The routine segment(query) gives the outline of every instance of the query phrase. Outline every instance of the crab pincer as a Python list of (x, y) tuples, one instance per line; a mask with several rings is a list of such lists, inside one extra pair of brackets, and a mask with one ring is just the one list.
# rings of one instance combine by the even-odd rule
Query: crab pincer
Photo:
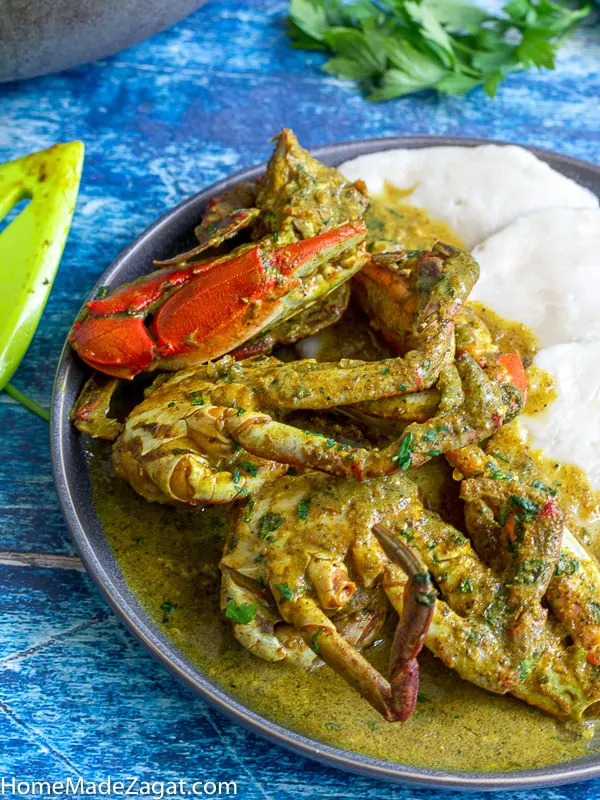
[(243, 245), (228, 256), (191, 263), (180, 269), (163, 268), (89, 302), (69, 335), (69, 342), (87, 364), (106, 374), (130, 379), (142, 371), (158, 368), (174, 370), (215, 359), (240, 345), (256, 334), (276, 325), (348, 279), (367, 260), (363, 245), (367, 226), (361, 221), (354, 221), (315, 236), (274, 249), (259, 245)]
[(408, 578), (404, 591), (404, 602), (402, 616), (398, 623), (393, 640), (390, 664), (390, 674), (391, 696), (389, 703), (391, 712), (395, 720), (404, 722), (412, 715), (417, 701), (419, 685), (419, 670), (417, 658), (421, 650), (433, 616), (437, 593), (430, 575), (427, 569), (416, 555), (384, 526), (380, 524), (375, 524), (372, 531), (388, 558), (400, 566)]

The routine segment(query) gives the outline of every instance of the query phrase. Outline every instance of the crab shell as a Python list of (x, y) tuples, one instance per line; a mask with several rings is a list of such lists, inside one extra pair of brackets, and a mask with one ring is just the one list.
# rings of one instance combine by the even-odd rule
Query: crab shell
[(69, 341), (81, 358), (94, 369), (112, 376), (131, 379), (140, 372), (157, 368), (175, 370), (215, 359), (322, 298), (348, 279), (363, 266), (367, 259), (364, 243), (367, 228), (362, 221), (355, 221), (308, 239), (270, 250), (263, 245), (243, 246), (232, 256), (188, 264), (181, 268), (160, 269), (131, 283), (121, 286), (107, 296), (90, 301), (69, 335)]

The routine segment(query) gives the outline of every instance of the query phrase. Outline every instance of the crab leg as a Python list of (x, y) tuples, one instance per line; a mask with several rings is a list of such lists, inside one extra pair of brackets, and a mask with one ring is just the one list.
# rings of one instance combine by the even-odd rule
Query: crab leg
[(563, 515), (553, 499), (540, 491), (514, 483), (481, 478), (463, 480), (461, 487), (461, 497), (469, 504), (475, 501), (483, 501), (503, 522), (503, 540), (512, 556), (501, 576), (507, 590), (506, 600), (510, 607), (516, 609), (509, 622), (510, 635), (523, 651), (525, 656), (538, 647), (547, 613), (540, 604), (555, 570), (558, 559), (563, 527)]
[(230, 354), (237, 359), (242, 359), (271, 352), (274, 347), (278, 345), (292, 344), (307, 336), (315, 334), (339, 321), (347, 307), (350, 299), (350, 283), (346, 282), (331, 292), (324, 298), (267, 331), (263, 331), (253, 338), (233, 350)]
[(300, 597), (286, 602), (280, 609), (285, 620), (298, 630), (306, 643), (328, 665), (337, 672), (389, 721), (395, 721), (389, 706), (391, 695), (390, 685), (371, 664), (342, 637), (331, 620), (321, 610), (314, 599), (307, 597)]
[(222, 566), (221, 610), (227, 618), (227, 611), (232, 602), (237, 607), (255, 608), (256, 617), (245, 622), (232, 621), (234, 635), (245, 648), (261, 659), (270, 662), (280, 661), (288, 657), (288, 653), (275, 631), (275, 625), (282, 619), (277, 612), (271, 608), (272, 604), (268, 601), (266, 592), (255, 581), (245, 580), (239, 573), (235, 573), (230, 568)]
[(119, 387), (120, 380), (94, 373), (86, 382), (75, 404), (70, 413), (71, 420), (79, 430), (95, 438), (102, 438), (112, 441), (117, 438), (123, 428), (122, 423), (110, 416), (110, 407), (113, 396)]
[(246, 182), (238, 185), (231, 191), (210, 201), (206, 212), (201, 222), (194, 230), (198, 243), (194, 248), (168, 259), (154, 262), (155, 266), (167, 266), (185, 263), (210, 248), (217, 247), (227, 240), (234, 237), (242, 230), (246, 228), (256, 220), (260, 212), (254, 205), (256, 198), (256, 184)]
[[(490, 378), (469, 355), (464, 354), (457, 361), (457, 367), (464, 385), (466, 399), (463, 407), (437, 416), (425, 423), (415, 423), (408, 426), (401, 438), (382, 450), (368, 450), (357, 448), (277, 422), (269, 415), (251, 411), (231, 411), (223, 417), (226, 428), (231, 436), (247, 450), (261, 457), (296, 465), (315, 468), (344, 477), (364, 478), (421, 465), (432, 457), (488, 436), (517, 413), (524, 397), (516, 391), (506, 396), (506, 387), (511, 388), (510, 384), (499, 384)], [(377, 392), (381, 397), (390, 382), (397, 380), (396, 363), (401, 375), (405, 365), (405, 358), (381, 362), (330, 371), (334, 387), (342, 394), (342, 402), (357, 402), (359, 396), (369, 400)], [(300, 408), (327, 408), (334, 404), (329, 392), (329, 383), (322, 379), (317, 382), (313, 378), (327, 375), (327, 365), (310, 363), (301, 378), (305, 391), (295, 404)], [(294, 399), (286, 397), (286, 381), (281, 379), (283, 370), (256, 387), (257, 395), (265, 395), (271, 387), (281, 392), (281, 404), (291, 406)], [(347, 378), (354, 368), (357, 374), (354, 380)], [(343, 382), (346, 389), (345, 396), (339, 383)]]
[[(576, 650), (565, 651), (559, 636), (545, 623), (537, 650), (527, 659), (507, 648), (507, 642), (514, 641), (509, 631), (510, 611), (506, 606), (501, 583), (479, 562), (467, 539), (414, 501), (400, 514), (384, 514), (383, 518), (394, 536), (403, 536), (418, 553), (434, 578), (446, 600), (436, 600), (432, 619), (424, 644), (450, 668), (455, 670), (465, 679), (499, 695), (509, 692), (558, 716), (580, 717), (585, 709), (600, 698), (600, 688), (594, 669), (580, 660)], [(384, 577), (384, 588), (398, 614), (403, 614), (406, 578), (400, 568), (390, 565)]]
[[(547, 584), (546, 599), (559, 620), (563, 623), (575, 642), (586, 650), (588, 661), (592, 664), (600, 663), (600, 621), (593, 615), (593, 610), (600, 607), (600, 568), (594, 558), (589, 555), (566, 525), (563, 525), (558, 557), (554, 561), (555, 566)], [(505, 552), (505, 537), (488, 506), (475, 498), (465, 506), (470, 534), (475, 537), (476, 545), (485, 559), (499, 569), (503, 566), (498, 560), (497, 554)], [(456, 452), (447, 453), (448, 459), (460, 474), (505, 481), (509, 467), (475, 445)], [(539, 500), (548, 502), (550, 498), (546, 495)], [(488, 509), (488, 517), (484, 518), (484, 508)]]
[(421, 650), (433, 616), (435, 600), (437, 594), (428, 572), (412, 552), (381, 524), (376, 524), (372, 530), (387, 556), (393, 561), (399, 564), (408, 578), (404, 588), (403, 611), (396, 629), (392, 646), (390, 668), (392, 697), (390, 703), (393, 712), (400, 721), (406, 721), (411, 715), (416, 705), (419, 685), (419, 671), (417, 657)]

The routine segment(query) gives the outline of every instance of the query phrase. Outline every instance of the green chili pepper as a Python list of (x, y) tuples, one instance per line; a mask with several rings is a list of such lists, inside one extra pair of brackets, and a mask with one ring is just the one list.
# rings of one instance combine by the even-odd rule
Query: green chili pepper
[(25, 354), (38, 324), (55, 276), (69, 230), (77, 196), (83, 161), (84, 150), (82, 142), (72, 142), (67, 144), (58, 144), (46, 150), (0, 165), (0, 221), (18, 204), (26, 200), (30, 201), (17, 217), (0, 233), (0, 272), (3, 288), (0, 298), (0, 390), (5, 390), (9, 395), (45, 420), (49, 419), (48, 412), (9, 383), (11, 378)]

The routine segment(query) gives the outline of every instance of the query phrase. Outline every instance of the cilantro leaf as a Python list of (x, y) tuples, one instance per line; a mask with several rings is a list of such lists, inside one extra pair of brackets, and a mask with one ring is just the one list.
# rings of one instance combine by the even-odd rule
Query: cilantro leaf
[(411, 447), (413, 435), (412, 433), (407, 433), (402, 439), (400, 443), (397, 455), (391, 459), (396, 462), (399, 469), (404, 470), (410, 468), (412, 461)]
[(306, 520), (308, 516), (310, 510), (311, 502), (312, 498), (309, 497), (303, 501), (298, 504), (297, 511), (297, 515), (299, 519)]
[(293, 596), (293, 592), (287, 583), (279, 585), (275, 585), (275, 587), (278, 592), (280, 596), (281, 600), (291, 600)]
[(286, 519), (282, 515), (272, 512), (267, 512), (259, 519), (259, 528), (258, 537), (261, 539), (267, 538), (267, 535), (272, 533), (278, 529)]
[(589, 5), (574, 9), (552, 0), (509, 0), (500, 13), (496, 14), (465, 0), (320, 0), (291, 0), (288, 30), (293, 46), (304, 49), (327, 51), (331, 56), (323, 67), (324, 71), (339, 78), (358, 81), (366, 96), (373, 101), (385, 101), (415, 92), (433, 89), (445, 94), (460, 96), (479, 86), (491, 97), (495, 96), (502, 81), (512, 72), (532, 68), (553, 69), (557, 50), (563, 40), (590, 12)]
[(245, 602), (238, 605), (234, 600), (231, 600), (226, 607), (225, 616), (237, 624), (247, 624), (251, 622), (255, 619), (258, 607), (258, 604), (249, 604)]

